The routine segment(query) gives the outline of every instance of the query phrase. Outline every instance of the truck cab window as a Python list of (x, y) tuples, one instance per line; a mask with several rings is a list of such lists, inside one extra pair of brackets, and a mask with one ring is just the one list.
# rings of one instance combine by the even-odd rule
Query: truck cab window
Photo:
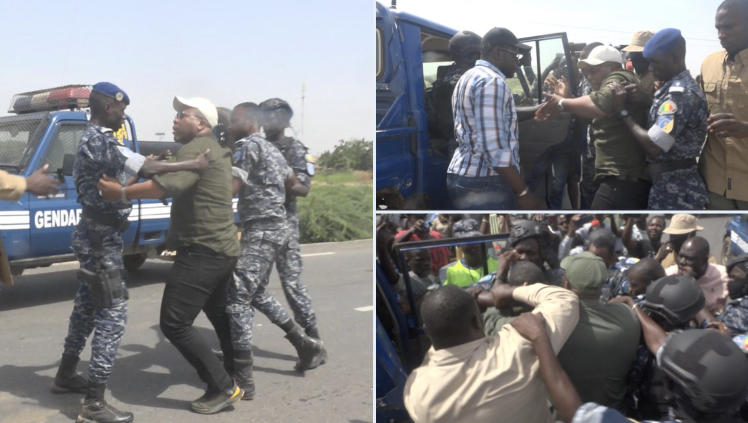
[(49, 173), (53, 173), (63, 166), (63, 161), (66, 154), (75, 154), (77, 149), (78, 144), (87, 125), (80, 123), (76, 124), (60, 124), (55, 135), (46, 152), (43, 162), (49, 164)]

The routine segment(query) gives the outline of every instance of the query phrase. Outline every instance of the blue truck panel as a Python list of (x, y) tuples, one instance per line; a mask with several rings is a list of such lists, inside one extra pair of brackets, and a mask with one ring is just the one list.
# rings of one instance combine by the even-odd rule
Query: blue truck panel
[[(377, 71), (376, 80), (376, 175), (377, 207), (392, 209), (452, 209), (453, 205), (446, 189), (446, 174), (451, 158), (450, 149), (443, 147), (450, 142), (441, 134), (430, 133), (426, 113), (426, 89), (452, 62), (448, 46), (449, 39), (458, 32), (454, 29), (376, 2)], [(520, 123), (519, 155), (523, 173), (534, 194), (541, 198), (547, 196), (548, 170), (555, 154), (572, 148), (576, 137), (566, 137), (572, 115), (565, 113), (558, 117), (547, 121), (526, 120)], [(572, 59), (565, 33), (557, 33), (519, 39), (535, 51), (533, 73), (542, 76), (541, 70), (564, 72), (570, 81), (578, 80), (570, 72)], [(541, 99), (542, 85), (528, 80), (525, 71), (518, 71), (508, 82), (518, 106), (535, 106)], [(565, 57), (565, 68), (557, 59), (555, 66), (552, 59), (559, 54)]]
[[(59, 193), (48, 198), (25, 193), (17, 202), (0, 202), (0, 233), (3, 251), (0, 255), (0, 267), (7, 257), (12, 274), (17, 275), (25, 269), (74, 259), (70, 245), (72, 232), (80, 218), (81, 208), (77, 201), (77, 192), (72, 177), (62, 173), (64, 157), (75, 152), (79, 140), (88, 120), (87, 112), (80, 110), (34, 112), (0, 118), (0, 131), (4, 132), (0, 140), (0, 149), (12, 149), (3, 156), (8, 163), (0, 162), (0, 168), (26, 177), (47, 162), (50, 166), (49, 173), (59, 178), (61, 182)], [(171, 202), (165, 204), (157, 200), (133, 200), (132, 211), (129, 217), (130, 227), (123, 233), (125, 264), (134, 263), (130, 268), (137, 268), (145, 257), (153, 257), (164, 249), (169, 225)], [(118, 133), (124, 145), (136, 152), (140, 151), (136, 130), (132, 120), (128, 115), (122, 130)], [(23, 94), (12, 104), (17, 108), (23, 101)], [(23, 132), (20, 136), (18, 127), (23, 124)], [(233, 206), (235, 213), (237, 201), (235, 197)], [(7, 284), (13, 281), (3, 280)]]

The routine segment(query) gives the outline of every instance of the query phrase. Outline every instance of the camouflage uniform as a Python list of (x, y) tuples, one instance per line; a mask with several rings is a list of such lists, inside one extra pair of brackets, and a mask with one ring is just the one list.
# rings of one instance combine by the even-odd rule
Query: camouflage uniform
[[(287, 192), (285, 205), (288, 227), (288, 242), (278, 253), (276, 265), (287, 302), (293, 312), (295, 321), (306, 330), (316, 327), (316, 317), (311, 305), (311, 300), (306, 287), (300, 280), (300, 275), (302, 271), (302, 260), (300, 248), (299, 217), (296, 196)], [(293, 138), (285, 137), (283, 139), (272, 144), (279, 148), (289, 166), (293, 171), (299, 183), (311, 188), (311, 177), (306, 158), (307, 148), (299, 141)]]
[(726, 325), (734, 336), (748, 333), (748, 297), (743, 297), (728, 303), (727, 304), (724, 311), (716, 319)]
[[(91, 343), (92, 355), (89, 365), (89, 380), (98, 383), (105, 383), (109, 377), (115, 356), (125, 329), (127, 313), (127, 298), (115, 299), (110, 307), (100, 308), (94, 305), (90, 286), (83, 279), (79, 279), (79, 286), (64, 345), (64, 353), (78, 357), (83, 350), (88, 336), (96, 329)], [(100, 195), (97, 186), (98, 180), (105, 174), (115, 178), (123, 185), (128, 177), (124, 171), (125, 158), (118, 150), (119, 144), (111, 130), (89, 123), (79, 143), (73, 172), (79, 204), (105, 215), (112, 215), (119, 219), (126, 219), (132, 209), (129, 204), (104, 200)], [(87, 217), (82, 217), (72, 234), (72, 247), (81, 268), (92, 272), (111, 271), (125, 273), (122, 257), (123, 243), (120, 230), (98, 223)], [(120, 287), (126, 292), (124, 276)]]
[(252, 339), (253, 307), (263, 312), (274, 324), (279, 325), (289, 321), (289, 317), (279, 302), (266, 291), (273, 262), (278, 258), (278, 254), (288, 244), (288, 226), (285, 209), (283, 205), (286, 199), (284, 182), (293, 174), (278, 149), (258, 134), (254, 134), (237, 142), (237, 147), (234, 157), (235, 166), (243, 171), (241, 178), (243, 184), (239, 194), (238, 212), (243, 226), (241, 242), (241, 254), (234, 271), (233, 281), (229, 289), (229, 302), (227, 309), (231, 326), (232, 341), (235, 350), (251, 351)]
[[(671, 162), (677, 160), (698, 158), (707, 133), (707, 119), (709, 115), (704, 94), (687, 70), (676, 76), (657, 91), (649, 114), (648, 127), (657, 126), (671, 128), (668, 132), (676, 139), (671, 149), (655, 158), (646, 157), (649, 163)], [(708, 194), (705, 183), (699, 174), (695, 159), (693, 164), (687, 168), (666, 172), (659, 176), (653, 175), (653, 183), (650, 191), (648, 208), (663, 210), (703, 209), (708, 202)]]

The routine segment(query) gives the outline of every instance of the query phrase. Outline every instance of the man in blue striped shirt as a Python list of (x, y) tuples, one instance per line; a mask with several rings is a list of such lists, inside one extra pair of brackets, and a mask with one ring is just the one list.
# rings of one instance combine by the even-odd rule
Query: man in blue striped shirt
[(526, 48), (510, 30), (503, 28), (492, 28), (484, 37), (481, 44), (481, 59), (476, 62), (476, 66), (464, 74), (457, 83), (452, 98), (455, 134), (458, 145), (447, 171), (447, 185), (450, 196), (456, 209), (537, 209), (538, 203), (520, 174), (517, 112), (512, 94), (505, 80), (514, 76), (517, 66), (518, 53)]

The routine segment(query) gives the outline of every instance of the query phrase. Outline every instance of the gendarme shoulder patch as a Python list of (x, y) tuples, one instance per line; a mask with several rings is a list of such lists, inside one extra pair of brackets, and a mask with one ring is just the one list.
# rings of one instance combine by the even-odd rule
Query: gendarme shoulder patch
[(674, 124), (675, 116), (671, 114), (661, 115), (658, 118), (656, 123), (658, 127), (660, 127), (664, 132), (669, 133), (672, 131)]
[(670, 100), (666, 100), (662, 105), (661, 104), (658, 110), (658, 115), (672, 115), (676, 113), (678, 109), (676, 103)]

